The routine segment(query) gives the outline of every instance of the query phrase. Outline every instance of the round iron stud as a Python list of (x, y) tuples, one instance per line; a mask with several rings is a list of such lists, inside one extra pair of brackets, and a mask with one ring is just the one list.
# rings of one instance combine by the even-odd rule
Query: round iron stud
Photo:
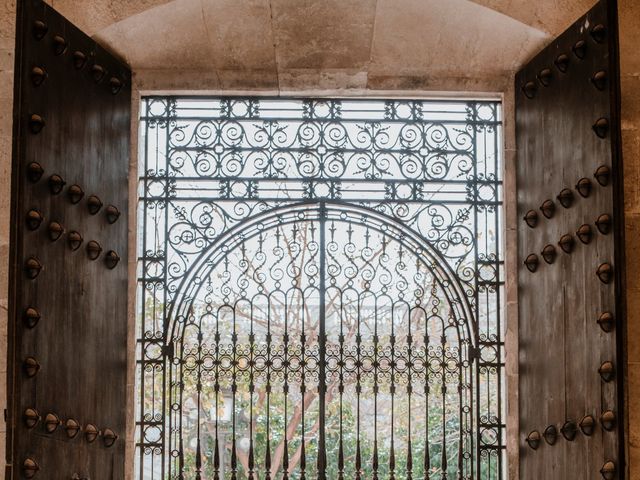
[(25, 271), (28, 278), (33, 280), (37, 278), (43, 269), (43, 265), (41, 263), (38, 259), (34, 257), (29, 257), (25, 263)]
[(566, 188), (562, 190), (561, 191), (557, 197), (557, 198), (561, 205), (565, 208), (569, 208), (573, 205), (574, 201), (575, 198), (573, 193), (570, 189)]
[(561, 432), (564, 438), (568, 441), (573, 441), (577, 434), (578, 429), (576, 423), (572, 421), (566, 421), (561, 428)]
[(102, 208), (103, 204), (99, 197), (96, 196), (96, 195), (92, 195), (88, 197), (87, 205), (90, 214), (93, 215), (97, 214), (100, 210)]
[(549, 199), (544, 201), (542, 205), (541, 204), (540, 209), (543, 215), (548, 219), (552, 218), (554, 216), (555, 212), (555, 205), (553, 201)]
[(615, 327), (615, 320), (613, 314), (610, 312), (603, 312), (598, 318), (597, 322), (600, 327), (604, 332), (609, 333), (613, 331)]
[(616, 466), (614, 462), (612, 461), (609, 461), (605, 462), (600, 471), (601, 475), (604, 480), (614, 480), (616, 476)]
[(32, 133), (36, 134), (40, 133), (45, 126), (46, 122), (42, 116), (37, 114), (32, 114), (29, 119), (29, 128)]
[(35, 376), (39, 371), (41, 367), (37, 360), (33, 357), (29, 356), (23, 362), (23, 370), (27, 376), (27, 377), (31, 378)]
[(71, 250), (75, 251), (79, 249), (79, 248), (83, 242), (83, 238), (81, 234), (79, 232), (75, 231), (71, 231), (68, 235), (68, 243)]
[(564, 234), (560, 239), (558, 243), (558, 244), (562, 250), (564, 252), (568, 254), (572, 253), (575, 247), (575, 240), (573, 236), (569, 234)]
[(93, 240), (89, 241), (86, 248), (87, 252), (87, 255), (90, 260), (96, 260), (100, 255), (102, 251), (102, 247), (100, 245), (97, 241)]
[(35, 209), (32, 209), (27, 212), (26, 219), (26, 224), (28, 229), (33, 231), (38, 229), (43, 222), (44, 218), (41, 212)]
[(587, 46), (585, 41), (581, 40), (579, 40), (573, 45), (572, 50), (572, 51), (577, 58), (581, 59), (581, 60), (585, 58), (586, 54)]
[(597, 24), (590, 30), (590, 34), (594, 41), (598, 43), (602, 43), (605, 41), (606, 37), (606, 31), (607, 33), (606, 27), (602, 24)]
[(579, 424), (580, 429), (585, 436), (590, 436), (594, 434), (595, 428), (595, 418), (591, 415), (585, 415), (581, 420)]
[(33, 183), (37, 183), (42, 177), (44, 173), (44, 170), (40, 164), (36, 162), (31, 162), (27, 168), (27, 178)]
[(118, 437), (115, 433), (114, 431), (109, 428), (106, 428), (103, 433), (103, 442), (105, 446), (105, 447), (110, 448), (109, 447), (113, 446)]
[(109, 83), (110, 89), (112, 94), (115, 95), (119, 93), (123, 86), (123, 82), (118, 78), (116, 77), (111, 77), (109, 81)]
[(551, 264), (553, 264), (557, 256), (557, 253), (556, 249), (553, 245), (549, 244), (542, 249), (541, 255), (546, 263)]
[(604, 382), (611, 382), (615, 377), (615, 369), (614, 364), (610, 361), (606, 361), (601, 364), (598, 370), (598, 372)]
[(605, 165), (601, 165), (603, 166), (598, 167), (596, 171), (594, 172), (594, 176), (599, 184), (602, 186), (608, 186), (609, 182), (610, 182), (611, 172), (609, 167)]
[(23, 418), (25, 425), (28, 429), (32, 429), (37, 425), (41, 418), (37, 410), (33, 408), (27, 408), (23, 414)]
[(547, 444), (552, 445), (556, 443), (558, 435), (558, 433), (557, 429), (555, 425), (549, 425), (545, 430), (543, 434), (543, 436)]
[(63, 226), (59, 223), (54, 221), (50, 223), (48, 228), (50, 240), (54, 242), (58, 240), (64, 232), (64, 230)]
[(49, 187), (51, 194), (56, 195), (62, 192), (63, 189), (66, 184), (64, 180), (60, 175), (54, 174), (49, 179)]
[(596, 270), (596, 274), (600, 281), (605, 284), (609, 284), (613, 279), (613, 268), (610, 264), (605, 262), (600, 265)]
[(590, 196), (592, 189), (592, 185), (593, 187), (591, 180), (587, 178), (581, 178), (577, 183), (575, 187), (576, 191), (584, 198), (586, 198)]
[(73, 59), (74, 67), (79, 70), (83, 68), (86, 65), (87, 59), (86, 55), (83, 52), (79, 51), (75, 51), (73, 54)]
[(100, 433), (96, 426), (92, 424), (87, 424), (84, 430), (84, 434), (85, 440), (89, 443), (93, 443), (97, 438)]
[(59, 56), (65, 53), (67, 49), (68, 45), (68, 44), (64, 37), (63, 37), (59, 35), (55, 35), (53, 38), (53, 46), (54, 54), (58, 56)]
[(603, 139), (606, 138), (609, 130), (609, 120), (603, 117), (596, 120), (592, 127), (592, 128), (595, 133), (598, 137)]
[(536, 450), (539, 448), (541, 441), (541, 436), (540, 434), (536, 429), (528, 434), (527, 439), (526, 437), (526, 442), (531, 449)]
[(614, 431), (616, 424), (616, 417), (615, 413), (611, 410), (606, 410), (608, 411), (603, 412), (600, 418), (600, 422), (604, 430), (609, 431)]
[(595, 72), (594, 74), (591, 78), (591, 82), (597, 90), (603, 91), (605, 88), (607, 84), (607, 75), (606, 71), (602, 70)]
[(39, 470), (39, 466), (35, 460), (29, 457), (24, 460), (22, 464), (22, 472), (25, 478), (30, 479), (35, 477)]
[(34, 328), (37, 325), (41, 318), (41, 316), (37, 309), (32, 307), (28, 307), (23, 314), (23, 321), (26, 327), (30, 329)]
[(602, 214), (597, 218), (595, 223), (598, 230), (601, 234), (606, 235), (611, 232), (612, 222), (612, 217), (608, 214)]
[(31, 80), (34, 86), (40, 86), (46, 80), (47, 76), (47, 74), (44, 68), (37, 66), (36, 66), (32, 68), (31, 73)]
[(107, 220), (109, 224), (113, 224), (118, 220), (120, 216), (120, 212), (117, 207), (116, 207), (112, 205), (108, 205), (105, 210)]
[(45, 416), (44, 423), (45, 432), (49, 434), (53, 434), (62, 423), (60, 419), (57, 414), (53, 413), (49, 413)]
[(79, 423), (74, 419), (67, 419), (65, 423), (65, 427), (64, 428), (66, 432), (68, 438), (72, 439), (76, 437), (81, 429), (81, 427)]
[(71, 186), (70, 186), (67, 192), (69, 199), (72, 204), (76, 204), (80, 202), (84, 196), (84, 191), (79, 185), (75, 184)]
[(116, 267), (120, 260), (120, 258), (116, 252), (112, 250), (109, 250), (105, 256), (105, 263), (108, 269), (113, 269)]
[(97, 83), (101, 82), (104, 78), (106, 74), (104, 67), (98, 64), (94, 64), (91, 69), (91, 74), (95, 82)]
[(526, 258), (524, 262), (525, 265), (528, 270), (533, 273), (537, 270), (539, 264), (539, 260), (536, 254), (531, 254), (526, 257)]
[(544, 68), (538, 73), (537, 78), (540, 83), (541, 84), (545, 87), (549, 86), (553, 77), (552, 70), (549, 68)]
[(522, 91), (527, 98), (532, 99), (535, 97), (537, 91), (537, 87), (536, 82), (532, 81), (527, 81), (522, 87)]
[(569, 56), (565, 54), (561, 54), (556, 57), (556, 58), (554, 62), (555, 65), (558, 70), (563, 73), (566, 73), (568, 69), (570, 61)]
[(593, 237), (593, 232), (592, 227), (588, 224), (584, 224), (579, 227), (576, 233), (576, 235), (580, 241), (584, 244), (589, 244)]
[(34, 23), (32, 31), (34, 36), (37, 40), (41, 40), (44, 38), (48, 31), (48, 25), (44, 22), (40, 20), (36, 20)]

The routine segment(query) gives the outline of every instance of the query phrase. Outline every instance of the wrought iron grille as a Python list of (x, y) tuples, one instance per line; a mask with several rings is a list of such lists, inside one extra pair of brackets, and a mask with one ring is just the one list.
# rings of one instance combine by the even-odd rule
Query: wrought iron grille
[(182, 97), (147, 97), (141, 105), (139, 280), (137, 343), (137, 477), (145, 479), (373, 479), (391, 478), (452, 479), (503, 479), (504, 431), (502, 387), (503, 352), (501, 220), (500, 105), (494, 102)]

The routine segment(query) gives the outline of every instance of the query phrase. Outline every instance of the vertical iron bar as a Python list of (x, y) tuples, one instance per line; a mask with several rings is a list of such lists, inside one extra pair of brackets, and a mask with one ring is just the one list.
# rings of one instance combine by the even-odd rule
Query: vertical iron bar
[(319, 253), (320, 257), (319, 280), (319, 287), (320, 291), (319, 300), (319, 378), (318, 384), (319, 394), (319, 436), (318, 447), (317, 470), (318, 480), (326, 480), (326, 438), (325, 434), (326, 418), (326, 373), (325, 369), (326, 355), (326, 306), (325, 302), (326, 288), (325, 282), (326, 270), (326, 234), (325, 230), (326, 216), (326, 207), (325, 202), (320, 202), (319, 214), (320, 232), (320, 244)]

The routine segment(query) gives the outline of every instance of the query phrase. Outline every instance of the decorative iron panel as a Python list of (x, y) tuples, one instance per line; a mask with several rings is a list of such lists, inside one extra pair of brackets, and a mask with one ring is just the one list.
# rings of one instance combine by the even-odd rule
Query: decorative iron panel
[(504, 274), (501, 214), (500, 106), (493, 102), (174, 97), (148, 97), (142, 101), (141, 120), (139, 311), (137, 350), (137, 477), (147, 479), (256, 478), (391, 478), (498, 479), (503, 477), (504, 432), (502, 295)]

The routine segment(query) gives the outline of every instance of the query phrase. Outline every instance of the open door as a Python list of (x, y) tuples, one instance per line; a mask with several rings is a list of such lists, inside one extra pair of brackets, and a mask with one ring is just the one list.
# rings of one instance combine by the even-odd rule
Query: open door
[(7, 478), (84, 479), (124, 479), (127, 351), (127, 201), (130, 142), (130, 70), (41, 0), (18, 1), (18, 13), (12, 201), (13, 226), (11, 246), (9, 380), (10, 406), (8, 410)]
[(624, 279), (622, 196), (619, 126), (616, 3), (603, 0), (532, 60), (516, 77), (517, 168), (519, 223), (519, 337), (520, 479), (607, 479), (624, 478), (622, 367), (624, 363), (620, 343), (624, 320), (622, 291)]

